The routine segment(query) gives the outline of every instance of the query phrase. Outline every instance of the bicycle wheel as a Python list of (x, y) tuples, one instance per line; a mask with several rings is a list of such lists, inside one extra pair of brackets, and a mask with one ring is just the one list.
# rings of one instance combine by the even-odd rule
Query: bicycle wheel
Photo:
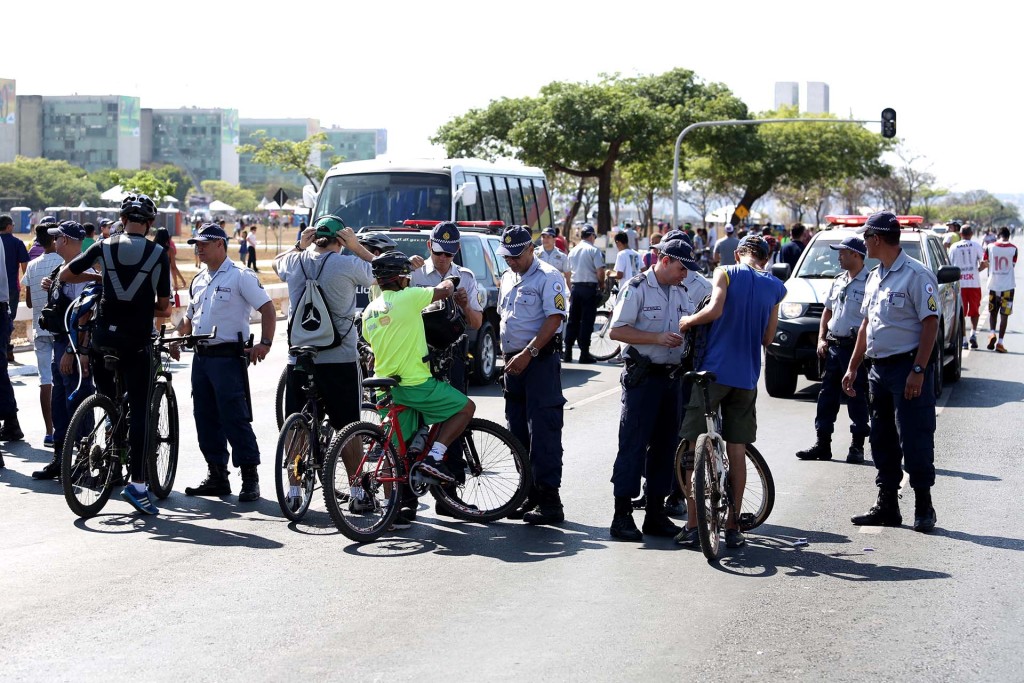
[(707, 434), (702, 434), (697, 440), (695, 452), (694, 477), (694, 495), (696, 504), (697, 529), (702, 552), (709, 561), (716, 561), (719, 553), (721, 524), (720, 509), (725, 502), (719, 487), (715, 464), (715, 444)]
[[(324, 463), (322, 477), (325, 506), (340, 532), (353, 541), (363, 543), (375, 540), (388, 530), (398, 510), (400, 493), (399, 478), (403, 469), (392, 446), (386, 440), (380, 426), (365, 422), (358, 422), (349, 425), (338, 432), (332, 441)], [(353, 453), (352, 460), (358, 457), (358, 462), (350, 473), (342, 456), (347, 451)]]
[(532, 474), (527, 450), (509, 430), (495, 423), (474, 417), (460, 438), (466, 466), (466, 482), (447, 487), (431, 486), (431, 493), (441, 507), (460, 520), (488, 522), (505, 517), (524, 501), (532, 485)]
[(283, 428), (285, 417), (285, 397), (288, 375), (288, 366), (286, 365), (281, 374), (278, 381), (275, 394), (275, 414), (277, 422), (277, 426), (279, 431)]
[(619, 353), (620, 347), (619, 343), (611, 339), (608, 335), (611, 329), (611, 314), (606, 311), (598, 311), (596, 315), (593, 332), (591, 336), (590, 354), (598, 361), (605, 361), (610, 359)]
[(176, 398), (169, 382), (160, 381), (155, 384), (151, 407), (149, 452), (147, 462), (149, 486), (157, 498), (163, 500), (170, 495), (176, 474), (179, 444), (178, 413)]
[(284, 516), (294, 522), (301, 521), (309, 507), (315, 486), (316, 468), (312, 460), (311, 443), (311, 431), (309, 419), (303, 413), (293, 413), (285, 420), (278, 439), (275, 461), (275, 483), (278, 503)]
[(112, 472), (120, 470), (120, 462), (113, 447), (111, 429), (119, 417), (112, 401), (100, 394), (94, 394), (83, 401), (75, 411), (70, 421), (62, 450), (61, 481), (64, 495), (70, 509), (79, 517), (88, 518), (98, 514), (109, 498), (112, 488)]
[(378, 425), (382, 423), (382, 418), (374, 403), (370, 402), (363, 402), (361, 406), (361, 414), (360, 421), (367, 422)]
[(747, 476), (740, 516), (738, 522), (742, 531), (746, 531), (756, 528), (765, 522), (773, 509), (775, 498), (775, 487), (773, 477), (765, 459), (751, 443), (746, 445), (746, 458)]

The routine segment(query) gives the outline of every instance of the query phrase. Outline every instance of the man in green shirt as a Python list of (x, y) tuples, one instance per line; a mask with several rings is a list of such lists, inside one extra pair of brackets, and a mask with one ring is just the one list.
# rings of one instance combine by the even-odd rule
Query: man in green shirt
[(397, 378), (400, 383), (391, 390), (395, 402), (410, 409), (399, 414), (399, 424), (403, 439), (409, 440), (421, 424), (441, 424), (436, 440), (427, 457), (420, 466), (423, 472), (445, 484), (454, 482), (455, 478), (443, 461), (447, 448), (466, 428), (475, 411), (475, 406), (466, 395), (432, 376), (427, 362), (428, 352), (421, 310), (431, 303), (452, 296), (457, 286), (457, 277), (449, 276), (432, 289), (409, 286), (412, 267), (403, 252), (394, 251), (376, 257), (372, 262), (373, 275), (382, 291), (381, 295), (368, 304), (362, 313), (364, 338), (370, 343), (374, 354), (376, 376)]

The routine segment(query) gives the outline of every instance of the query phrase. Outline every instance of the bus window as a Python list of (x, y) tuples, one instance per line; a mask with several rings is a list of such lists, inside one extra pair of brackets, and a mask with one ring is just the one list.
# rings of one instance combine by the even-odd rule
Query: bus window
[(530, 178), (525, 178), (521, 180), (522, 184), (524, 201), (526, 208), (526, 224), (531, 228), (531, 232), (535, 233), (540, 229), (548, 226), (542, 226), (539, 221), (538, 207), (533, 185)]
[(538, 218), (538, 223), (541, 228), (552, 226), (552, 218), (550, 212), (550, 206), (545, 181), (539, 178), (534, 178), (532, 183), (534, 188)]
[(481, 207), (482, 213), (478, 220), (499, 220), (498, 212), (491, 177), (484, 175), (478, 175), (476, 178), (478, 186), (478, 203)]
[(506, 179), (507, 178), (499, 176), (493, 178), (498, 209), (498, 219), (503, 221), (506, 225), (510, 225), (514, 224)]
[(523, 204), (523, 193), (520, 187), (520, 179), (515, 177), (507, 177), (511, 202), (512, 211), (515, 224), (520, 225), (528, 225)]

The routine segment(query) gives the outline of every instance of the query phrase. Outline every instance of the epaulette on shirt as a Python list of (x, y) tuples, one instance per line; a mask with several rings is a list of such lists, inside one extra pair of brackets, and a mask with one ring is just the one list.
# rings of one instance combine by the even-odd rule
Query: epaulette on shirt
[(637, 287), (646, 280), (646, 273), (640, 273), (631, 278), (628, 283), (628, 286), (633, 287)]

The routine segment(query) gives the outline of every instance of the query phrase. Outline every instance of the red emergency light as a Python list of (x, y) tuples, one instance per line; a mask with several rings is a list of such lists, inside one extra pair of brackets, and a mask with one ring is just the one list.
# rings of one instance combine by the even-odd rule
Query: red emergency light
[[(866, 222), (869, 216), (859, 215), (825, 215), (826, 222), (833, 225), (846, 226), (863, 226)], [(915, 215), (902, 215), (896, 217), (901, 225), (918, 225), (924, 222), (924, 217)]]

